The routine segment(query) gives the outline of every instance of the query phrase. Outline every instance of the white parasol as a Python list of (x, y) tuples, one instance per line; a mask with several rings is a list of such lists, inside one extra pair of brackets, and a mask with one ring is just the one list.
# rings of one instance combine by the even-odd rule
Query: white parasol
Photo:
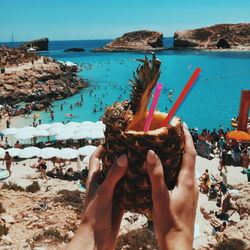
[(5, 155), (5, 149), (4, 149), (0, 147), (0, 159), (3, 159)]
[(5, 151), (8, 151), (11, 157), (15, 157), (19, 155), (22, 150), (23, 149), (17, 148), (10, 148), (7, 150)]
[(5, 129), (1, 132), (5, 135), (14, 135), (18, 133), (19, 129), (17, 128), (7, 128)]
[(39, 157), (41, 157), (45, 159), (49, 159), (55, 157), (60, 153), (60, 149), (55, 148), (51, 147), (49, 147), (41, 149), (39, 153)]
[(82, 156), (90, 155), (95, 151), (97, 147), (92, 145), (88, 145), (83, 147), (82, 147), (78, 149), (79, 156), (80, 155), (84, 155)]
[(63, 148), (65, 149), (60, 150), (59, 154), (56, 156), (63, 159), (73, 159), (77, 158), (78, 154), (78, 151), (76, 149), (68, 148)]
[(41, 149), (37, 147), (27, 147), (23, 149), (18, 155), (18, 157), (23, 158), (31, 158), (35, 156), (39, 156), (40, 151)]

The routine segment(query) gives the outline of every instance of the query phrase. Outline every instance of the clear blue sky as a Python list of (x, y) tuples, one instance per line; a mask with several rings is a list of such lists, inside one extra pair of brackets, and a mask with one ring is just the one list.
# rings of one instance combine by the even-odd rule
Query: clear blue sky
[(163, 32), (164, 36), (172, 36), (176, 30), (190, 29), (208, 26), (220, 23), (231, 23), (250, 22), (250, 0), (157, 0), (70, 0), (0, 0), (0, 41), (10, 41), (12, 32), (14, 32), (14, 41), (25, 41), (43, 37), (47, 37), (51, 40), (67, 40), (96, 39), (115, 38), (127, 32), (143, 29), (155, 30)]

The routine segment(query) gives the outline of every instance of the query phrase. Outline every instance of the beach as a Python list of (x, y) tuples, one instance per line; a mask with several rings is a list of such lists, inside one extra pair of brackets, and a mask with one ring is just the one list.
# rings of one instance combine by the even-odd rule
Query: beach
[[(46, 241), (41, 242), (33, 240), (35, 236), (43, 232), (44, 229), (55, 228), (63, 235), (70, 234), (70, 238), (80, 222), (80, 213), (76, 210), (74, 206), (61, 204), (53, 200), (57, 195), (58, 191), (65, 189), (72, 191), (79, 190), (84, 195), (85, 191), (80, 186), (79, 182), (72, 182), (56, 179), (42, 180), (39, 173), (35, 169), (30, 167), (32, 164), (37, 163), (37, 158), (20, 161), (15, 163), (12, 169), (13, 173), (11, 177), (6, 179), (1, 185), (5, 182), (12, 182), (24, 188), (29, 185), (34, 181), (38, 181), (41, 190), (34, 194), (25, 192), (8, 190), (1, 189), (1, 202), (6, 211), (1, 217), (6, 217), (6, 213), (14, 221), (8, 223), (9, 231), (8, 238), (1, 242), (0, 245), (14, 249), (20, 249), (25, 247), (29, 248), (32, 244), (36, 247), (45, 247), (45, 249), (57, 249), (66, 243)], [(196, 236), (194, 242), (194, 249), (210, 249), (209, 244), (214, 244), (218, 241), (212, 234), (213, 229), (209, 222), (204, 217), (200, 210), (201, 207), (205, 207), (207, 211), (212, 210), (216, 210), (216, 201), (208, 201), (207, 195), (200, 193), (197, 209), (196, 222)], [(130, 218), (131, 223), (126, 219), (122, 222), (123, 227), (120, 230), (122, 234), (126, 233), (132, 230), (143, 228), (147, 225), (147, 221), (143, 215), (135, 215), (128, 213), (125, 218)], [(207, 169), (215, 176), (219, 174), (218, 167), (219, 164), (218, 157), (210, 161), (197, 155), (196, 162), (196, 171), (198, 176), (202, 174)], [(240, 184), (248, 186), (247, 181), (247, 177), (241, 173), (241, 167), (237, 167), (229, 166), (227, 176), (230, 187)], [(249, 230), (249, 224), (245, 227), (232, 226), (221, 233), (217, 233), (217, 239), (220, 235), (223, 238), (237, 236), (241, 232)], [(33, 208), (45, 202), (48, 208), (43, 212), (43, 210), (38, 212)], [(242, 225), (242, 221), (239, 214), (235, 213), (231, 219), (236, 221), (238, 225)], [(69, 167), (73, 167), (75, 171), (77, 167), (76, 162), (72, 162)], [(52, 170), (53, 164), (47, 161), (48, 170)], [(246, 240), (250, 245), (250, 240), (246, 234), (243, 234)], [(131, 218), (136, 218), (137, 223), (133, 223)], [(64, 218), (62, 221), (60, 218)]]

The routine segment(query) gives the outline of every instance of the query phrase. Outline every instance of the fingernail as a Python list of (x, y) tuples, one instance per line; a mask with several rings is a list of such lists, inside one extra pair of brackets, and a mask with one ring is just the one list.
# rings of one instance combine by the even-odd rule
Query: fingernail
[(156, 163), (157, 159), (158, 161), (158, 157), (153, 150), (149, 150), (147, 154), (147, 158), (146, 159), (149, 164), (153, 164)]
[(128, 162), (127, 156), (128, 155), (124, 154), (120, 156), (117, 161), (117, 165), (120, 167), (122, 167), (122, 168), (127, 166)]
[(183, 122), (183, 126), (187, 128), (188, 130), (188, 126), (186, 122)]

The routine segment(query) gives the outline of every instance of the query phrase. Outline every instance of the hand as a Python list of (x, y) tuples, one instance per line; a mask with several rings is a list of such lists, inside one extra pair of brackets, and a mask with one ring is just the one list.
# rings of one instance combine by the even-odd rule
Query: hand
[(101, 170), (100, 158), (103, 150), (103, 146), (99, 146), (90, 158), (90, 164), (88, 177), (86, 185), (87, 187), (87, 192), (85, 202), (85, 210), (82, 221), (74, 237), (66, 249), (78, 250), (83, 249), (87, 250), (90, 249), (113, 249), (115, 245), (116, 239), (119, 231), (120, 225), (124, 211), (113, 204), (113, 197), (114, 189), (117, 183), (124, 174), (128, 166), (127, 156), (122, 154), (111, 168), (104, 182), (100, 186), (97, 181), (99, 178)]
[(151, 181), (152, 187), (153, 213), (154, 228), (157, 236), (159, 245), (161, 249), (192, 249), (195, 217), (198, 197), (198, 188), (195, 177), (195, 163), (196, 153), (191, 136), (187, 128), (184, 128), (185, 144), (181, 167), (175, 188), (171, 192), (167, 188), (164, 179), (164, 174), (161, 162), (157, 155), (150, 149), (147, 155), (146, 166)]

